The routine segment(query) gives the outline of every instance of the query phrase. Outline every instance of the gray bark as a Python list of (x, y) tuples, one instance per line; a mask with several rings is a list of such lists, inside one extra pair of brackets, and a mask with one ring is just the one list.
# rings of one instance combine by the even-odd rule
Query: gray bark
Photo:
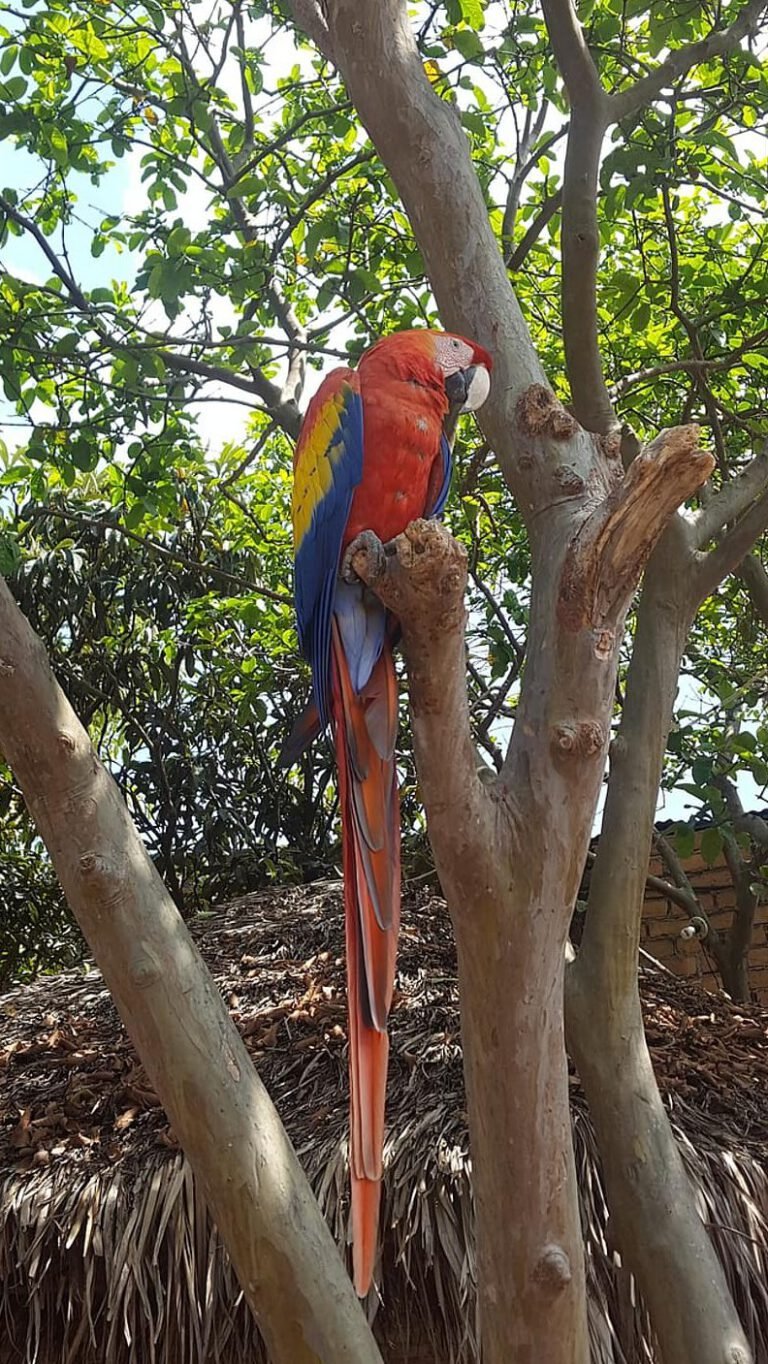
[[(647, 556), (677, 506), (705, 480), (713, 460), (696, 455), (688, 436), (664, 439), (621, 479), (620, 436), (588, 437), (549, 394), (489, 225), (463, 132), (451, 107), (437, 98), (426, 80), (402, 0), (326, 0), (322, 37), (402, 198), (421, 249), (445, 326), (481, 341), (494, 357), (494, 383), (480, 419), (530, 531), (534, 566), (531, 634), (517, 721), (500, 780), (480, 786), (467, 731), (464, 662), (455, 608), (457, 575), (436, 570), (442, 588), (432, 599), (431, 625), (417, 597), (410, 602), (402, 582), (417, 560), (408, 536), (388, 566), (356, 564), (360, 573), (392, 605), (403, 622), (417, 760), (436, 863), (450, 908), (458, 949), (465, 1062), (476, 1191), (480, 1309), (485, 1364), (540, 1357), (550, 1364), (580, 1364), (587, 1359), (580, 1238), (575, 1218), (575, 1183), (568, 1127), (562, 1032), (561, 965), (570, 913), (584, 859), (604, 762), (624, 613)], [(675, 1264), (679, 1294), (701, 1303), (707, 1299), (709, 1260), (699, 1266), (680, 1260)], [(729, 1364), (737, 1364), (743, 1338), (727, 1294), (710, 1318), (720, 1344), (737, 1342)], [(737, 545), (733, 540), (716, 564), (708, 553), (690, 561), (703, 593)], [(683, 1180), (674, 1187), (689, 1220), (697, 1218), (691, 1194)], [(673, 1141), (661, 1109), (659, 1157), (663, 1159)], [(648, 1207), (664, 1189), (649, 1190), (648, 1165), (639, 1168)], [(617, 1174), (618, 1197), (635, 1178), (634, 1166)], [(624, 919), (619, 932), (628, 954), (634, 931)], [(597, 162), (599, 141), (592, 139), (588, 169), (591, 177)], [(737, 540), (746, 538), (759, 514), (750, 512)], [(638, 1238), (628, 1238), (631, 1268)]]
[(43, 646), (0, 581), (0, 746), (14, 773), (73, 910), (202, 1189), (275, 1364), (381, 1364), (381, 1358), (330, 1233), (278, 1117), (209, 974), (139, 838), (118, 789), (98, 759), (88, 737), (54, 679)]
[(570, 1131), (569, 1101), (563, 1037), (563, 968), (566, 940), (602, 776), (615, 684), (618, 647), (626, 606), (648, 551), (681, 499), (707, 476), (713, 461), (696, 449), (697, 428), (676, 428), (638, 459), (629, 474), (574, 423), (547, 391), (535, 384), (517, 406), (516, 437), (524, 457), (546, 459), (550, 476), (567, 469), (572, 495), (556, 504), (543, 537), (534, 541), (534, 598), (528, 660), (515, 729), (501, 777), (494, 783), (480, 782), (468, 723), (463, 631), (466, 554), (439, 525), (417, 521), (395, 543), (396, 554), (383, 554), (375, 541), (355, 555), (352, 566), (402, 621), (417, 764), (436, 863), (453, 922), (458, 954), (463, 1043), (477, 1218), (479, 1287), (484, 1364), (539, 1357), (551, 1364), (588, 1364), (584, 1271)]
[(566, 971), (567, 1039), (586, 1093), (597, 1134), (606, 1183), (614, 1243), (637, 1278), (667, 1364), (747, 1364), (752, 1356), (737, 1318), (725, 1277), (698, 1210), (657, 1086), (645, 1038), (637, 982), (640, 922), (659, 780), (687, 634), (700, 599), (690, 528), (678, 517), (654, 553), (644, 583), (621, 723), (612, 748), (609, 786), (579, 955)]

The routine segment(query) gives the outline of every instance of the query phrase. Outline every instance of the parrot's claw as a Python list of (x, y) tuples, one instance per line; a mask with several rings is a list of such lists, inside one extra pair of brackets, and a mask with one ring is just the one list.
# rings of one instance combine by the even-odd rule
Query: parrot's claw
[(348, 546), (342, 557), (340, 575), (345, 582), (353, 584), (361, 581), (359, 574), (355, 570), (353, 562), (357, 554), (364, 552), (371, 567), (378, 564), (384, 555), (385, 549), (378, 537), (371, 530), (365, 530), (358, 535)]

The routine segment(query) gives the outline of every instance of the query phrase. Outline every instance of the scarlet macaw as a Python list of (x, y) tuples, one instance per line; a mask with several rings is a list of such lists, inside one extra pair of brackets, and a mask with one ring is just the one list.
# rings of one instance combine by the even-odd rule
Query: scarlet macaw
[(295, 451), (292, 511), (295, 551), (295, 599), (300, 646), (312, 666), (314, 703), (286, 746), (281, 761), (288, 766), (330, 720), (334, 734), (342, 828), (348, 1002), (351, 1132), (350, 1153), (354, 1280), (358, 1295), (366, 1295), (372, 1278), (378, 1229), (388, 1048), (387, 1021), (393, 992), (400, 907), (399, 805), (394, 753), (398, 718), (397, 689), (391, 645), (397, 627), (375, 595), (341, 569), (343, 556), (363, 530), (372, 530), (383, 543), (395, 538), (416, 518), (441, 514), (448, 494), (452, 464), (450, 441), (458, 410), (478, 408), (489, 392), (491, 360), (486, 351), (461, 337), (424, 329), (388, 335), (363, 354), (357, 370), (337, 368), (324, 380), (308, 408)]

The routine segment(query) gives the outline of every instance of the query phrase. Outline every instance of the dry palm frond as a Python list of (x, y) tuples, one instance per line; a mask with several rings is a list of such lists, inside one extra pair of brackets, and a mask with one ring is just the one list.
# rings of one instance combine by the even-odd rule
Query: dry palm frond
[[(0, 1364), (226, 1364), (263, 1358), (253, 1324), (229, 1264), (154, 1093), (120, 1026), (97, 972), (46, 978), (0, 998)], [(462, 1074), (455, 964), (445, 906), (435, 898), (410, 896), (404, 908), (398, 991), (393, 1017), (380, 1299), (369, 1303), (388, 1360), (401, 1364), (474, 1364), (478, 1357), (471, 1169)], [(304, 1163), (333, 1232), (342, 1245), (347, 1237), (346, 1032), (339, 887), (327, 884), (302, 890), (258, 893), (201, 922), (194, 932)], [(768, 1187), (763, 1153), (768, 1132), (768, 1040), (765, 1013), (710, 996), (663, 973), (643, 972), (643, 992), (653, 1056), (683, 1154), (758, 1361), (768, 1361)], [(576, 1080), (572, 1080), (573, 1126), (587, 1260), (590, 1330), (595, 1364), (638, 1364), (655, 1359), (653, 1338), (645, 1311), (608, 1241), (606, 1203), (594, 1136)]]

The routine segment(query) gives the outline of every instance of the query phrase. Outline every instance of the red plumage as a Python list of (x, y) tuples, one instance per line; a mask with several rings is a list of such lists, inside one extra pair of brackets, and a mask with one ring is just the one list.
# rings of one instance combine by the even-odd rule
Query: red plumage
[[(423, 330), (389, 335), (364, 354), (356, 372), (338, 371), (326, 379), (308, 411), (296, 451), (294, 505), (297, 610), (301, 637), (312, 663), (317, 706), (301, 720), (283, 755), (289, 763), (318, 732), (328, 711), (335, 743), (342, 828), (349, 1026), (350, 1110), (350, 1155), (354, 1280), (361, 1297), (370, 1286), (376, 1254), (384, 1130), (384, 1107), (389, 1045), (386, 1026), (393, 993), (400, 908), (400, 825), (395, 755), (398, 715), (397, 688), (391, 644), (397, 625), (363, 589), (350, 588), (335, 578), (340, 554), (366, 529), (385, 542), (397, 537), (413, 519), (441, 511), (450, 477), (450, 453), (443, 426), (451, 405), (446, 387), (452, 376), (467, 377), (492, 366), (488, 353), (461, 338)], [(326, 667), (330, 700), (325, 711)]]

